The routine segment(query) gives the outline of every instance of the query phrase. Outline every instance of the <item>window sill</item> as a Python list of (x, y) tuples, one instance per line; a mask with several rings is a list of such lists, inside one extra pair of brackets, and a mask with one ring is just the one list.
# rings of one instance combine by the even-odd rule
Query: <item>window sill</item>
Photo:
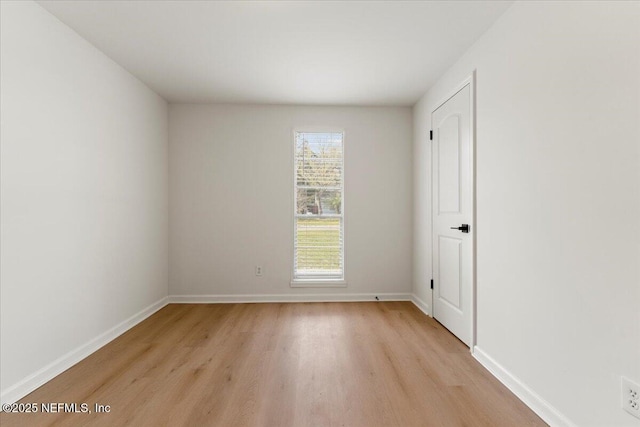
[(322, 288), (343, 287), (347, 287), (347, 282), (344, 280), (333, 280), (329, 279), (325, 280), (317, 279), (299, 279), (290, 281), (290, 286), (294, 288)]

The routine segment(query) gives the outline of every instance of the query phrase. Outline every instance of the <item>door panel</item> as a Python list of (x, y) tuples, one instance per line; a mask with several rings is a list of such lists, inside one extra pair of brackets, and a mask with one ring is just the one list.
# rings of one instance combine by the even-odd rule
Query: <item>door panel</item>
[[(474, 230), (473, 217), (473, 199), (471, 129), (471, 91), (469, 83), (432, 113), (433, 138), (432, 147), (432, 160), (433, 276), (434, 281), (433, 304), (434, 317), (468, 346), (471, 342), (472, 333), (473, 237)], [(465, 233), (457, 229), (463, 224), (470, 224), (470, 233)]]
[(438, 268), (439, 272), (440, 284), (438, 288), (439, 294), (439, 298), (444, 300), (456, 308), (460, 310), (461, 277), (460, 273), (461, 265), (461, 240), (448, 237), (440, 236), (439, 249), (439, 264)]
[(458, 213), (460, 209), (460, 198), (459, 137), (459, 118), (456, 114), (445, 118), (439, 129), (440, 138), (434, 142), (439, 145), (438, 155), (439, 173), (439, 213)]

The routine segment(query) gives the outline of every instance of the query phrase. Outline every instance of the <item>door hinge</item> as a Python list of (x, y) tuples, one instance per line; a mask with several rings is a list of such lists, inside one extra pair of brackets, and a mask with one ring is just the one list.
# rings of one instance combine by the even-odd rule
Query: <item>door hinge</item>
[(430, 140), (433, 140), (433, 130), (430, 130)]
[(434, 281), (435, 280), (431, 279), (430, 286), (431, 289), (434, 289)]

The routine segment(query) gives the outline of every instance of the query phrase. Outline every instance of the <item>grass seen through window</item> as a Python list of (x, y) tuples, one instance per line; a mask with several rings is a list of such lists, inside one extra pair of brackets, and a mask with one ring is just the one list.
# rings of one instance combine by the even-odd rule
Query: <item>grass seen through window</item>
[(298, 261), (297, 265), (299, 270), (341, 270), (340, 231), (340, 220), (337, 218), (297, 218), (297, 225), (298, 251)]

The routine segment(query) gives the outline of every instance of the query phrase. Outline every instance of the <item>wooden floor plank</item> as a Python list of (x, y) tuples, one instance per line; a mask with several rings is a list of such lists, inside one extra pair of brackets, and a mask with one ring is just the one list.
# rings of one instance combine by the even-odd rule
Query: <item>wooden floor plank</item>
[(24, 398), (21, 402), (88, 403), (92, 410), (95, 403), (110, 405), (110, 413), (0, 414), (1, 426), (121, 426), (275, 426), (279, 427), (332, 426), (542, 426), (546, 424), (472, 358), (467, 347), (438, 323), (407, 302), (373, 302), (369, 303), (171, 304)]

